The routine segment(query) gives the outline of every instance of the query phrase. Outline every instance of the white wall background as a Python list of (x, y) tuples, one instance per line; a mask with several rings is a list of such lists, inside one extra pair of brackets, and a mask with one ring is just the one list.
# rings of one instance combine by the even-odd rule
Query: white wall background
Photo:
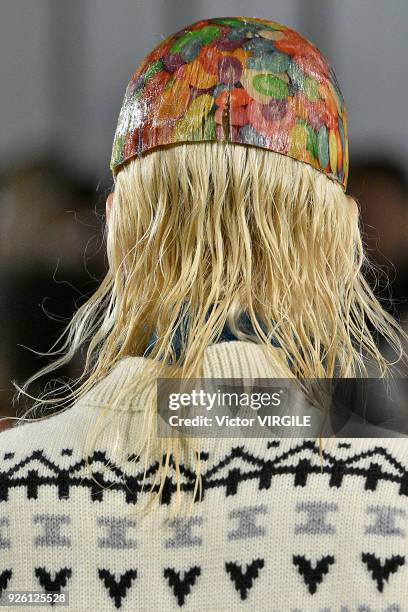
[(29, 2), (22, 0), (0, 0), (0, 165), (3, 166), (22, 154), (27, 147), (36, 147), (41, 148), (46, 145), (49, 137), (50, 119), (52, 112), (49, 94), (50, 13), (48, 0), (36, 0)]
[(0, 170), (4, 170), (24, 156), (38, 155), (50, 148), (60, 153), (79, 173), (103, 180), (109, 176), (110, 149), (117, 117), (127, 82), (141, 59), (159, 39), (198, 19), (213, 16), (249, 15), (273, 19), (298, 29), (325, 53), (334, 66), (349, 107), (351, 154), (362, 149), (374, 151), (381, 147), (397, 150), (404, 159), (408, 159), (408, 123), (406, 115), (408, 92), (408, 54), (407, 49), (408, 1), (397, 0), (387, 3), (380, 0), (176, 0), (0, 0)]
[(408, 2), (404, 0), (393, 0), (387, 3), (380, 0), (343, 0), (339, 2), (331, 2), (332, 8), (332, 46), (339, 80), (347, 98), (350, 117), (350, 137), (353, 147), (371, 152), (382, 151), (386, 146), (392, 151), (397, 150), (408, 163)]

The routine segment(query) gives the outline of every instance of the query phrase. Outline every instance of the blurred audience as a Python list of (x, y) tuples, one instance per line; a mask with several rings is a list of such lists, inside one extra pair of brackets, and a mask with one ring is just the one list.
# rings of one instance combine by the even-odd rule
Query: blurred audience
[[(13, 387), (10, 380), (21, 384), (41, 367), (51, 360), (37, 355), (33, 351), (45, 352), (51, 348), (77, 307), (99, 284), (105, 263), (102, 245), (102, 227), (103, 211), (100, 215), (95, 208), (97, 193), (88, 186), (76, 182), (53, 161), (44, 160), (23, 165), (4, 176), (0, 188), (0, 313), (2, 321), (0, 359), (0, 416), (14, 414), (17, 406), (12, 406)], [(34, 394), (43, 391), (46, 384), (57, 377), (68, 381), (78, 373), (81, 356), (70, 366), (59, 370), (49, 379), (44, 377), (28, 391)], [(0, 428), (14, 423), (10, 420), (0, 423)]]
[[(366, 156), (359, 159), (353, 158), (347, 191), (359, 202), (363, 237), (369, 259), (389, 277), (389, 283), (380, 280), (375, 292), (385, 308), (400, 321), (404, 329), (408, 332), (408, 179), (404, 165), (391, 156), (381, 157)], [(369, 279), (374, 283), (379, 272), (375, 273)], [(389, 349), (383, 345), (383, 349), (386, 353)]]
[(349, 181), (349, 190), (359, 202), (365, 242), (370, 257), (378, 264), (391, 269), (392, 296), (398, 311), (405, 311), (407, 306), (399, 301), (406, 300), (408, 295), (408, 179), (404, 169), (400, 164), (389, 159), (367, 158), (361, 161), (354, 162)]

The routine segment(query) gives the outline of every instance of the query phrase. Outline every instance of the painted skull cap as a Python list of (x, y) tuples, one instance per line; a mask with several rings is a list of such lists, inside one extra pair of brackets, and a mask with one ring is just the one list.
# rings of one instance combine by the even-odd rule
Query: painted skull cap
[(349, 155), (346, 106), (334, 70), (316, 47), (297, 32), (277, 22), (256, 18), (239, 16), (200, 20), (171, 35), (159, 44), (145, 58), (128, 83), (115, 134), (110, 168), (115, 176), (124, 163), (159, 146), (184, 142), (211, 141), (228, 141), (265, 148), (309, 164), (340, 184), (345, 192), (347, 184)]

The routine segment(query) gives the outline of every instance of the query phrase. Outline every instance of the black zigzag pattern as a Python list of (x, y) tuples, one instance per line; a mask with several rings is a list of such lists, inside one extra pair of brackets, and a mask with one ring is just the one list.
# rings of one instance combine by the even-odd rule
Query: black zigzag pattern
[(0, 574), (0, 598), (1, 598), (3, 591), (6, 590), (9, 581), (12, 575), (12, 570), (10, 569), (5, 569), (7, 570), (3, 570)]
[(184, 572), (183, 578), (181, 576), (181, 572), (177, 571), (173, 568), (168, 568), (164, 569), (164, 576), (168, 581), (169, 585), (173, 590), (175, 596), (180, 607), (184, 605), (186, 596), (190, 593), (191, 587), (195, 585), (197, 577), (201, 575), (201, 568), (196, 566), (195, 566)]
[[(36, 567), (34, 571), (35, 575), (38, 579), (39, 584), (43, 587), (46, 593), (60, 593), (62, 588), (66, 586), (68, 581), (72, 574), (72, 570), (69, 568), (62, 568), (55, 572), (55, 576), (53, 580), (51, 577), (51, 572), (44, 567)], [(54, 605), (54, 602), (51, 602), (51, 605)]]
[(317, 563), (312, 568), (312, 562), (303, 555), (293, 555), (293, 562), (296, 567), (297, 566), (299, 573), (303, 578), (305, 583), (308, 588), (310, 594), (315, 594), (317, 590), (317, 585), (323, 581), (323, 576), (329, 572), (329, 568), (335, 561), (334, 556), (330, 555), (325, 556), (315, 562)]
[(405, 557), (398, 555), (394, 555), (391, 557), (386, 559), (382, 565), (380, 559), (371, 553), (362, 553), (362, 561), (366, 564), (367, 568), (371, 573), (373, 580), (375, 580), (377, 584), (377, 588), (379, 592), (383, 592), (384, 586), (384, 582), (388, 582), (391, 574), (396, 573), (399, 568), (405, 564)]
[(246, 600), (248, 595), (249, 590), (253, 587), (254, 580), (259, 577), (259, 571), (263, 568), (265, 564), (263, 559), (254, 559), (251, 563), (247, 564), (245, 573), (242, 569), (242, 566), (234, 562), (226, 562), (225, 567), (226, 571), (230, 574), (230, 578), (234, 583), (236, 590), (239, 592), (241, 600)]
[(120, 608), (122, 604), (122, 600), (126, 597), (127, 592), (131, 586), (132, 582), (137, 578), (137, 570), (133, 569), (127, 570), (124, 574), (120, 575), (119, 580), (116, 580), (115, 576), (108, 569), (99, 569), (98, 572), (99, 577), (108, 591), (109, 596), (113, 599), (116, 608)]
[[(376, 446), (366, 451), (338, 457), (335, 453), (323, 452), (323, 464), (320, 463), (319, 448), (315, 441), (305, 440), (284, 451), (265, 445), (265, 456), (259, 457), (247, 450), (244, 445), (232, 447), (225, 457), (203, 470), (202, 481), (203, 499), (208, 489), (223, 488), (226, 496), (236, 495), (241, 482), (255, 481), (260, 490), (270, 488), (272, 479), (288, 476), (293, 478), (292, 482), (295, 487), (307, 487), (309, 475), (320, 475), (330, 487), (340, 488), (346, 477), (353, 476), (361, 479), (364, 490), (375, 491), (380, 481), (391, 482), (398, 486), (399, 495), (408, 496), (408, 470), (384, 447)], [(111, 459), (105, 451), (97, 450), (88, 458), (93, 477), (80, 474), (86, 464), (85, 457), (68, 467), (62, 467), (50, 459), (44, 450), (38, 449), (13, 465), (0, 470), (0, 502), (7, 501), (9, 492), (13, 487), (25, 487), (27, 499), (36, 499), (41, 486), (51, 486), (56, 488), (60, 499), (68, 499), (73, 486), (89, 488), (91, 501), (102, 502), (105, 488), (123, 493), (126, 503), (135, 505), (143, 488), (143, 478), (152, 479), (159, 468), (159, 462), (153, 462), (145, 472), (143, 465), (137, 473), (129, 473)], [(180, 467), (181, 491), (192, 492), (195, 485), (195, 473), (183, 463)], [(174, 476), (174, 462), (170, 461), (173, 474), (166, 479), (161, 498), (162, 504), (169, 504), (177, 486)], [(39, 474), (38, 463), (45, 467), (50, 474)], [(106, 466), (103, 473), (97, 469), (98, 462)], [(358, 464), (368, 460), (369, 464), (363, 466)], [(204, 462), (210, 458), (205, 454)], [(25, 470), (24, 476), (18, 473)], [(158, 485), (152, 488), (157, 491)]]

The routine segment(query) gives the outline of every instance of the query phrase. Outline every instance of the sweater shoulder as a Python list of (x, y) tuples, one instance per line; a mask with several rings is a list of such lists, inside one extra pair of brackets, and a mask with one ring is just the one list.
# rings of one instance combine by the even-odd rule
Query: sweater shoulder
[(19, 422), (14, 426), (0, 433), (0, 471), (5, 468), (11, 458), (23, 460), (35, 452), (45, 452), (47, 456), (60, 455), (62, 450), (67, 449), (78, 454), (82, 454), (83, 441), (87, 432), (95, 421), (98, 409), (91, 407), (85, 407), (76, 404), (50, 416), (39, 419)]

